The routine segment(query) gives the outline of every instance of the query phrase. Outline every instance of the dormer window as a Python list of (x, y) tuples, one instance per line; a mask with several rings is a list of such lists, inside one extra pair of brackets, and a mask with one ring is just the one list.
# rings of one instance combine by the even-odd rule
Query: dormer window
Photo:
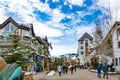
[(10, 23), (8, 24), (7, 24), (5, 28), (5, 32), (13, 32), (14, 30), (14, 25)]

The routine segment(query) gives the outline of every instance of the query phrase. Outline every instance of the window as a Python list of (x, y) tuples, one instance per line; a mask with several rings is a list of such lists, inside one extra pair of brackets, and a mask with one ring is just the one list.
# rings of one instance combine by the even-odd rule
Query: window
[(79, 42), (82, 44), (83, 44), (83, 41)]
[(85, 52), (81, 51), (81, 55), (85, 54), (83, 53)]
[(118, 28), (117, 31), (117, 38), (119, 41), (120, 33), (120, 28)]
[(83, 46), (81, 46), (81, 49), (83, 49)]
[(88, 40), (86, 38), (85, 42), (85, 46), (88, 46)]
[(93, 42), (94, 41), (90, 41), (91, 45)]
[(110, 44), (110, 40), (108, 40), (108, 44)]
[(118, 42), (118, 48), (120, 48), (120, 42)]
[(85, 46), (88, 46), (88, 43), (85, 43)]
[(118, 60), (119, 59), (115, 58), (115, 63), (117, 67), (118, 65)]
[(14, 27), (13, 24), (9, 23), (10, 24), (6, 25), (5, 30), (5, 32), (13, 32), (14, 31)]
[(119, 58), (119, 67), (120, 65), (120, 56)]

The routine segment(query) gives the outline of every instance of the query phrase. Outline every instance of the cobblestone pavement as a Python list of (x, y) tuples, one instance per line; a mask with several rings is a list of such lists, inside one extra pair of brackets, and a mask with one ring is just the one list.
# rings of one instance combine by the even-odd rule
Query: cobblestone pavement
[(62, 74), (62, 76), (59, 76), (57, 71), (56, 74), (52, 76), (46, 76), (46, 72), (42, 72), (35, 74), (33, 78), (35, 79), (33, 80), (120, 80), (119, 77), (120, 79), (120, 75), (119, 74), (109, 75), (109, 79), (102, 78), (98, 78), (97, 75), (97, 73), (91, 72), (87, 70), (76, 69), (78, 70), (72, 74), (71, 75), (69, 71), (68, 74)]

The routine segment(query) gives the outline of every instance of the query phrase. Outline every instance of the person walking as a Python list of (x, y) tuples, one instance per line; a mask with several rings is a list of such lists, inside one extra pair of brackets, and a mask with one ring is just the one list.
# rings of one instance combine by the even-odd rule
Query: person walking
[(60, 76), (61, 76), (62, 70), (62, 66), (60, 64), (57, 69), (58, 69), (59, 75)]
[(71, 74), (73, 74), (73, 71), (74, 67), (75, 66), (71, 65)]
[(63, 74), (65, 74), (65, 72), (66, 66), (64, 65), (63, 64), (62, 69)]
[(65, 68), (65, 72), (67, 75), (68, 70), (68, 66), (66, 64)]
[(102, 65), (98, 64), (97, 69), (97, 75), (100, 79), (101, 77), (101, 66)]
[(74, 65), (74, 70), (76, 73), (76, 69), (77, 67), (78, 66)]
[(104, 74), (103, 72), (103, 78), (105, 78), (105, 75), (108, 80), (108, 66), (106, 62), (105, 65), (103, 66), (103, 70)]

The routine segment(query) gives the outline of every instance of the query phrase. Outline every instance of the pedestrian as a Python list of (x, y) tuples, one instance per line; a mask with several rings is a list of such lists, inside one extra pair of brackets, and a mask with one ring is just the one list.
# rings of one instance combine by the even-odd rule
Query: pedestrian
[(97, 69), (97, 75), (100, 79), (101, 77), (101, 66), (102, 65), (98, 64)]
[(81, 66), (80, 64), (80, 69), (84, 69), (83, 63)]
[(71, 74), (73, 74), (73, 71), (74, 67), (75, 66), (71, 65)]
[(65, 72), (67, 75), (68, 70), (68, 66), (66, 64), (65, 68)]
[(60, 64), (57, 69), (58, 69), (59, 75), (60, 76), (61, 76), (62, 70), (62, 66)]
[(62, 69), (63, 74), (65, 74), (65, 72), (66, 66), (64, 65), (63, 64)]
[(103, 78), (105, 78), (105, 75), (108, 80), (108, 66), (106, 62), (105, 65), (103, 66), (103, 70), (104, 74), (103, 72)]
[(69, 71), (71, 71), (71, 65), (69, 65), (68, 68)]
[(74, 70), (76, 73), (76, 69), (77, 67), (78, 66), (74, 65)]

